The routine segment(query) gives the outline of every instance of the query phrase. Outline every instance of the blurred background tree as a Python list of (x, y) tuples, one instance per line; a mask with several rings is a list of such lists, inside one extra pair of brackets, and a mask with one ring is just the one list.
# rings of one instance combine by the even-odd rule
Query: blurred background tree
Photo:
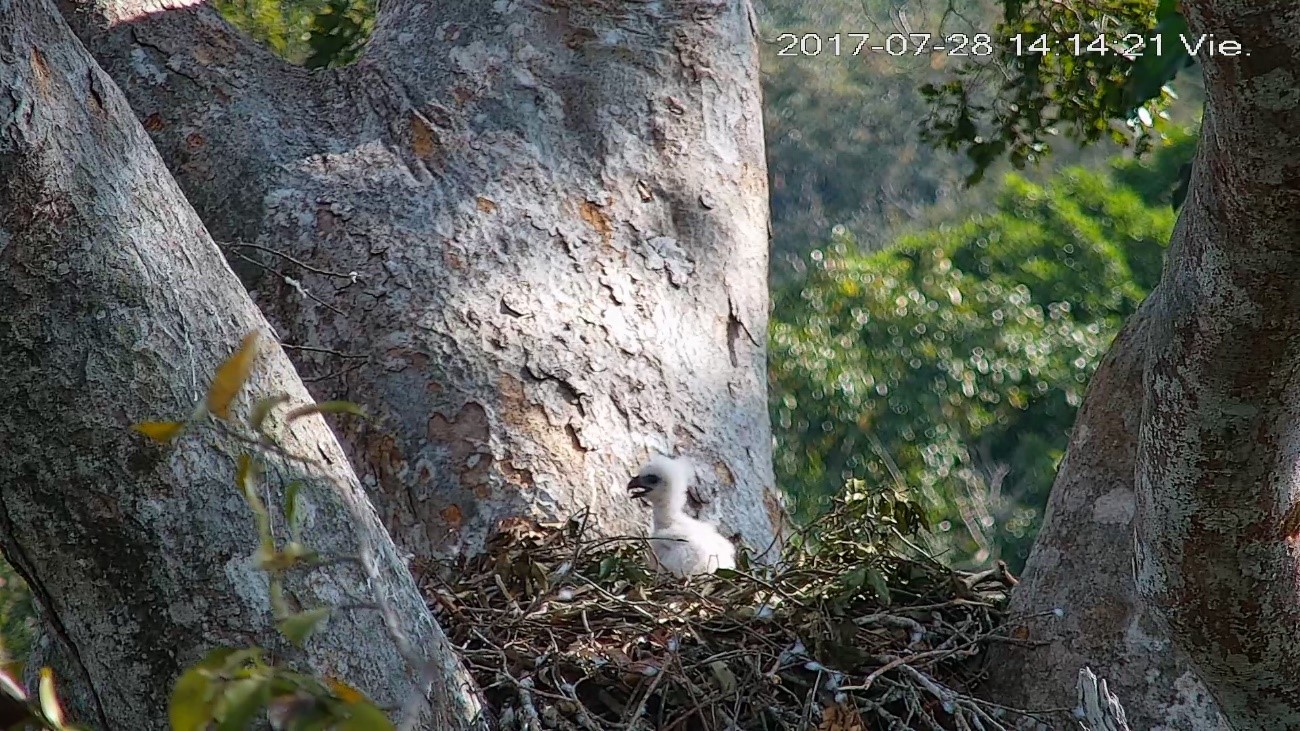
[(776, 289), (771, 340), (772, 401), (778, 478), (795, 499), (798, 515), (808, 518), (848, 478), (904, 487), (928, 509), (933, 530), (933, 548), (958, 565), (976, 565), (1002, 558), (1018, 569), (1029, 552), (1084, 387), (1117, 330), (1157, 282), (1175, 215), (1167, 199), (1194, 147), (1194, 137), (1182, 132), (1143, 163), (1121, 157), (1102, 173), (1070, 167), (1040, 185), (1010, 173), (999, 188), (991, 211), (906, 234), (879, 252), (862, 253), (847, 228), (838, 228), (825, 248), (812, 252), (813, 265), (803, 285)]
[(372, 0), (213, 0), (212, 5), (234, 25), (287, 60), (311, 68), (320, 68), (344, 65), (356, 60), (372, 28), (376, 7)]

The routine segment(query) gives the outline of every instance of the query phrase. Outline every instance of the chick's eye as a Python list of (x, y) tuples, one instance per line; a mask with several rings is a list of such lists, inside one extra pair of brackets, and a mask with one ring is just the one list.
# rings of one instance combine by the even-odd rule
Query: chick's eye
[(660, 478), (656, 475), (648, 475), (641, 480), (646, 484), (651, 485), (655, 485), (660, 482)]

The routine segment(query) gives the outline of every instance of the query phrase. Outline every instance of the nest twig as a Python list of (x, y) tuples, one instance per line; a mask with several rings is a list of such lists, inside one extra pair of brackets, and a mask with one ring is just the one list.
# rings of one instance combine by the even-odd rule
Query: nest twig
[(597, 538), (580, 515), (561, 525), (544, 525), (524, 519), (504, 520), (482, 555), (450, 565), (426, 563), (416, 567), (434, 611), (507, 730), (616, 731), (867, 731), (871, 729), (1007, 729), (1006, 710), (962, 692), (977, 680), (979, 656), (1001, 629), (1007, 593), (1015, 580), (1003, 569), (970, 574), (953, 571), (930, 559), (907, 556), (855, 538), (852, 517), (832, 518), (818, 526), (817, 541), (794, 541), (777, 567), (750, 565), (743, 550), (738, 570), (683, 580), (649, 574), (639, 539)]

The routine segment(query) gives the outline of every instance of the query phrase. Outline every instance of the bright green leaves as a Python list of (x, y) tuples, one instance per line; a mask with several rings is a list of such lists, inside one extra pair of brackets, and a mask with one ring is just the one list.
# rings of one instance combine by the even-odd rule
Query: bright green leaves
[(207, 410), (218, 418), (229, 421), (232, 402), (247, 380), (259, 350), (259, 337), (255, 331), (245, 337), (239, 349), (218, 368), (209, 389), (206, 401)]
[(210, 414), (223, 421), (229, 421), (231, 408), (234, 400), (247, 381), (259, 350), (259, 334), (254, 331), (245, 336), (239, 348), (217, 368), (203, 403), (184, 421), (152, 421), (133, 424), (131, 429), (159, 443), (168, 444), (172, 442), (206, 415)]
[(923, 129), (926, 139), (948, 149), (964, 151), (975, 167), (967, 182), (976, 183), (991, 165), (1005, 156), (1018, 168), (1048, 152), (1053, 141), (1063, 134), (1085, 144), (1107, 139), (1145, 151), (1169, 128), (1163, 113), (1175, 97), (1167, 84), (1192, 61), (1183, 42), (1188, 29), (1173, 0), (1097, 0), (1089, 2), (1004, 2), (1004, 17), (993, 35), (1000, 40), (997, 53), (961, 67), (945, 83), (924, 85), (921, 91), (932, 107)]
[(1125, 92), (1126, 105), (1135, 108), (1149, 100), (1160, 98), (1163, 88), (1176, 77), (1179, 71), (1194, 64), (1195, 60), (1188, 52), (1188, 43), (1194, 43), (1185, 19), (1178, 10), (1178, 0), (1159, 0), (1155, 15), (1156, 25), (1148, 34), (1149, 38), (1146, 43), (1151, 52), (1144, 53), (1134, 61), (1129, 71)]
[[(185, 431), (205, 427), (225, 444), (248, 450), (237, 454), (233, 478), (235, 490), (253, 514), (256, 537), (255, 565), (268, 574), (268, 598), (275, 627), (294, 647), (303, 648), (337, 611), (371, 611), (371, 606), (301, 608), (302, 599), (292, 591), (291, 574), (314, 571), (328, 564), (303, 541), (303, 528), (312, 513), (303, 493), (307, 483), (293, 478), (277, 486), (274, 479), (285, 474), (285, 462), (311, 463), (313, 459), (293, 454), (293, 442), (283, 438), (290, 424), (318, 415), (335, 414), (366, 416), (363, 408), (348, 401), (331, 401), (303, 405), (276, 412), (292, 400), (282, 393), (255, 399), (245, 419), (236, 418), (235, 403), (249, 381), (262, 344), (255, 331), (216, 369), (205, 399), (186, 421), (145, 422), (132, 426), (133, 430), (159, 443), (170, 444)], [(217, 650), (181, 675), (174, 688), (168, 711), (172, 728), (181, 731), (238, 731), (255, 726), (258, 717), (273, 716), (278, 728), (289, 730), (329, 729), (378, 730), (393, 728), (385, 715), (356, 690), (338, 681), (321, 681), (267, 661), (259, 648)], [(43, 671), (40, 691), (41, 711), (47, 728), (64, 729), (62, 712), (53, 693), (53, 677)], [(275, 521), (273, 496), (276, 489), (283, 489), (282, 521)]]
[(159, 443), (167, 444), (171, 442), (182, 433), (186, 427), (185, 422), (144, 422), (132, 425), (132, 430), (142, 434)]
[(269, 664), (260, 648), (238, 649), (222, 648), (212, 652), (203, 660), (185, 672), (174, 687), (168, 710), (172, 731), (242, 731), (253, 727), (254, 720), (264, 714), (275, 717), (281, 728), (291, 731), (314, 729), (385, 731), (394, 728), (388, 718), (359, 691), (335, 679), (319, 680)]
[[(953, 563), (979, 563), (1001, 556), (1015, 565), (1030, 544), (1068, 430), (1088, 379), (1121, 323), (1137, 306), (1159, 271), (1174, 213), (1101, 175), (1069, 169), (1044, 187), (1013, 177), (1004, 184), (996, 209), (960, 224), (921, 231), (874, 255), (852, 255), (847, 240), (814, 271), (804, 287), (777, 292), (770, 338), (772, 402), (779, 484), (794, 494), (801, 515), (815, 514), (813, 500), (839, 492), (847, 476), (862, 479), (864, 499), (888, 489), (907, 494), (935, 526), (935, 550), (946, 550)], [(904, 509), (898, 513), (898, 531), (912, 534), (921, 523)], [(889, 500), (881, 499), (872, 521), (888, 514)]]
[(277, 629), (296, 646), (303, 647), (308, 637), (331, 615), (331, 609), (322, 607), (286, 616), (277, 623)]

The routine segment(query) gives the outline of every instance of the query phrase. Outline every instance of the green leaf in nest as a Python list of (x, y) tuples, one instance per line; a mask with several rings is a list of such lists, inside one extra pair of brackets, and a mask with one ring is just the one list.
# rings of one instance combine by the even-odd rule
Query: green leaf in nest
[(868, 582), (878, 598), (883, 604), (888, 605), (891, 603), (891, 598), (888, 584), (882, 572), (875, 567), (869, 567), (866, 576)]

